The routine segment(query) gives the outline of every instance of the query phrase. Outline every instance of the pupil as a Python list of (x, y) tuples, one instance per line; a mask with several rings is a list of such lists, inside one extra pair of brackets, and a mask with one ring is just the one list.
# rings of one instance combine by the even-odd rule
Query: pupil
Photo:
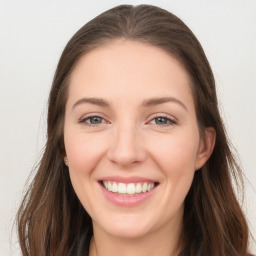
[(99, 117), (91, 117), (90, 120), (91, 124), (99, 124), (101, 122), (101, 118)]
[(156, 123), (159, 124), (166, 124), (167, 122), (166, 118), (162, 117), (158, 117), (156, 120)]

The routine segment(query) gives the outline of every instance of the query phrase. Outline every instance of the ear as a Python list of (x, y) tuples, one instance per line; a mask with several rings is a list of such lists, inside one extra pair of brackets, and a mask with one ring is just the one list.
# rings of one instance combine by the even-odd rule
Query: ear
[(68, 159), (66, 155), (64, 157), (64, 162), (67, 167), (68, 165)]
[(200, 142), (198, 150), (197, 155), (195, 166), (195, 170), (197, 170), (201, 168), (206, 162), (210, 157), (213, 151), (215, 144), (216, 136), (216, 132), (214, 128), (212, 127), (207, 127), (202, 135), (200, 139)]

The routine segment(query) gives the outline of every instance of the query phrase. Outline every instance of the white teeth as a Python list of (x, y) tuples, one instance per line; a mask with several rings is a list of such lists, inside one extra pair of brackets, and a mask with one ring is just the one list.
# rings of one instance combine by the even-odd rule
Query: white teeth
[(153, 189), (154, 187), (154, 183), (150, 183), (149, 185), (148, 183), (147, 191), (149, 191)]
[(142, 187), (140, 183), (138, 183), (137, 185), (136, 183), (136, 188), (135, 192), (137, 193), (141, 193), (142, 189)]
[(112, 192), (118, 192), (118, 188), (117, 183), (114, 182), (112, 185)]
[(127, 187), (127, 194), (135, 194), (135, 184), (131, 183), (132, 184), (128, 184)]
[(150, 183), (146, 182), (142, 183), (131, 183), (127, 184), (123, 183), (119, 183), (110, 181), (103, 181), (103, 184), (106, 189), (112, 192), (121, 194), (132, 195), (136, 194), (145, 193), (151, 190), (155, 187), (155, 183)]
[(118, 193), (122, 194), (126, 194), (126, 185), (123, 183), (119, 183), (118, 186)]
[(111, 188), (112, 190), (112, 185), (110, 181), (108, 181), (107, 186), (108, 186), (108, 190), (111, 191), (112, 191)]
[(147, 192), (147, 183), (144, 183), (142, 187), (142, 192), (145, 192), (143, 193)]

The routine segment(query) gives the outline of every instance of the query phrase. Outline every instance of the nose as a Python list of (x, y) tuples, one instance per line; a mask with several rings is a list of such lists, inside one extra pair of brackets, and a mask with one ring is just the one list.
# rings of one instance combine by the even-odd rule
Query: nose
[(116, 128), (113, 132), (107, 156), (110, 161), (120, 166), (125, 167), (129, 166), (143, 162), (146, 158), (146, 151), (144, 147), (143, 139), (138, 130), (133, 126), (122, 127)]

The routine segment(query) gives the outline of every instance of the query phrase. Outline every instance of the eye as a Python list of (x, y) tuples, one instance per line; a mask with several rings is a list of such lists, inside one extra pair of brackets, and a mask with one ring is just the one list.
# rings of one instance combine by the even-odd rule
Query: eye
[(99, 116), (95, 116), (97, 115), (93, 116), (86, 117), (80, 120), (79, 123), (81, 123), (88, 126), (95, 126), (105, 123), (107, 123), (105, 119)]
[(176, 124), (176, 121), (170, 118), (162, 116), (160, 116), (153, 118), (150, 122), (150, 124), (154, 124), (160, 126), (167, 126), (171, 125)]

